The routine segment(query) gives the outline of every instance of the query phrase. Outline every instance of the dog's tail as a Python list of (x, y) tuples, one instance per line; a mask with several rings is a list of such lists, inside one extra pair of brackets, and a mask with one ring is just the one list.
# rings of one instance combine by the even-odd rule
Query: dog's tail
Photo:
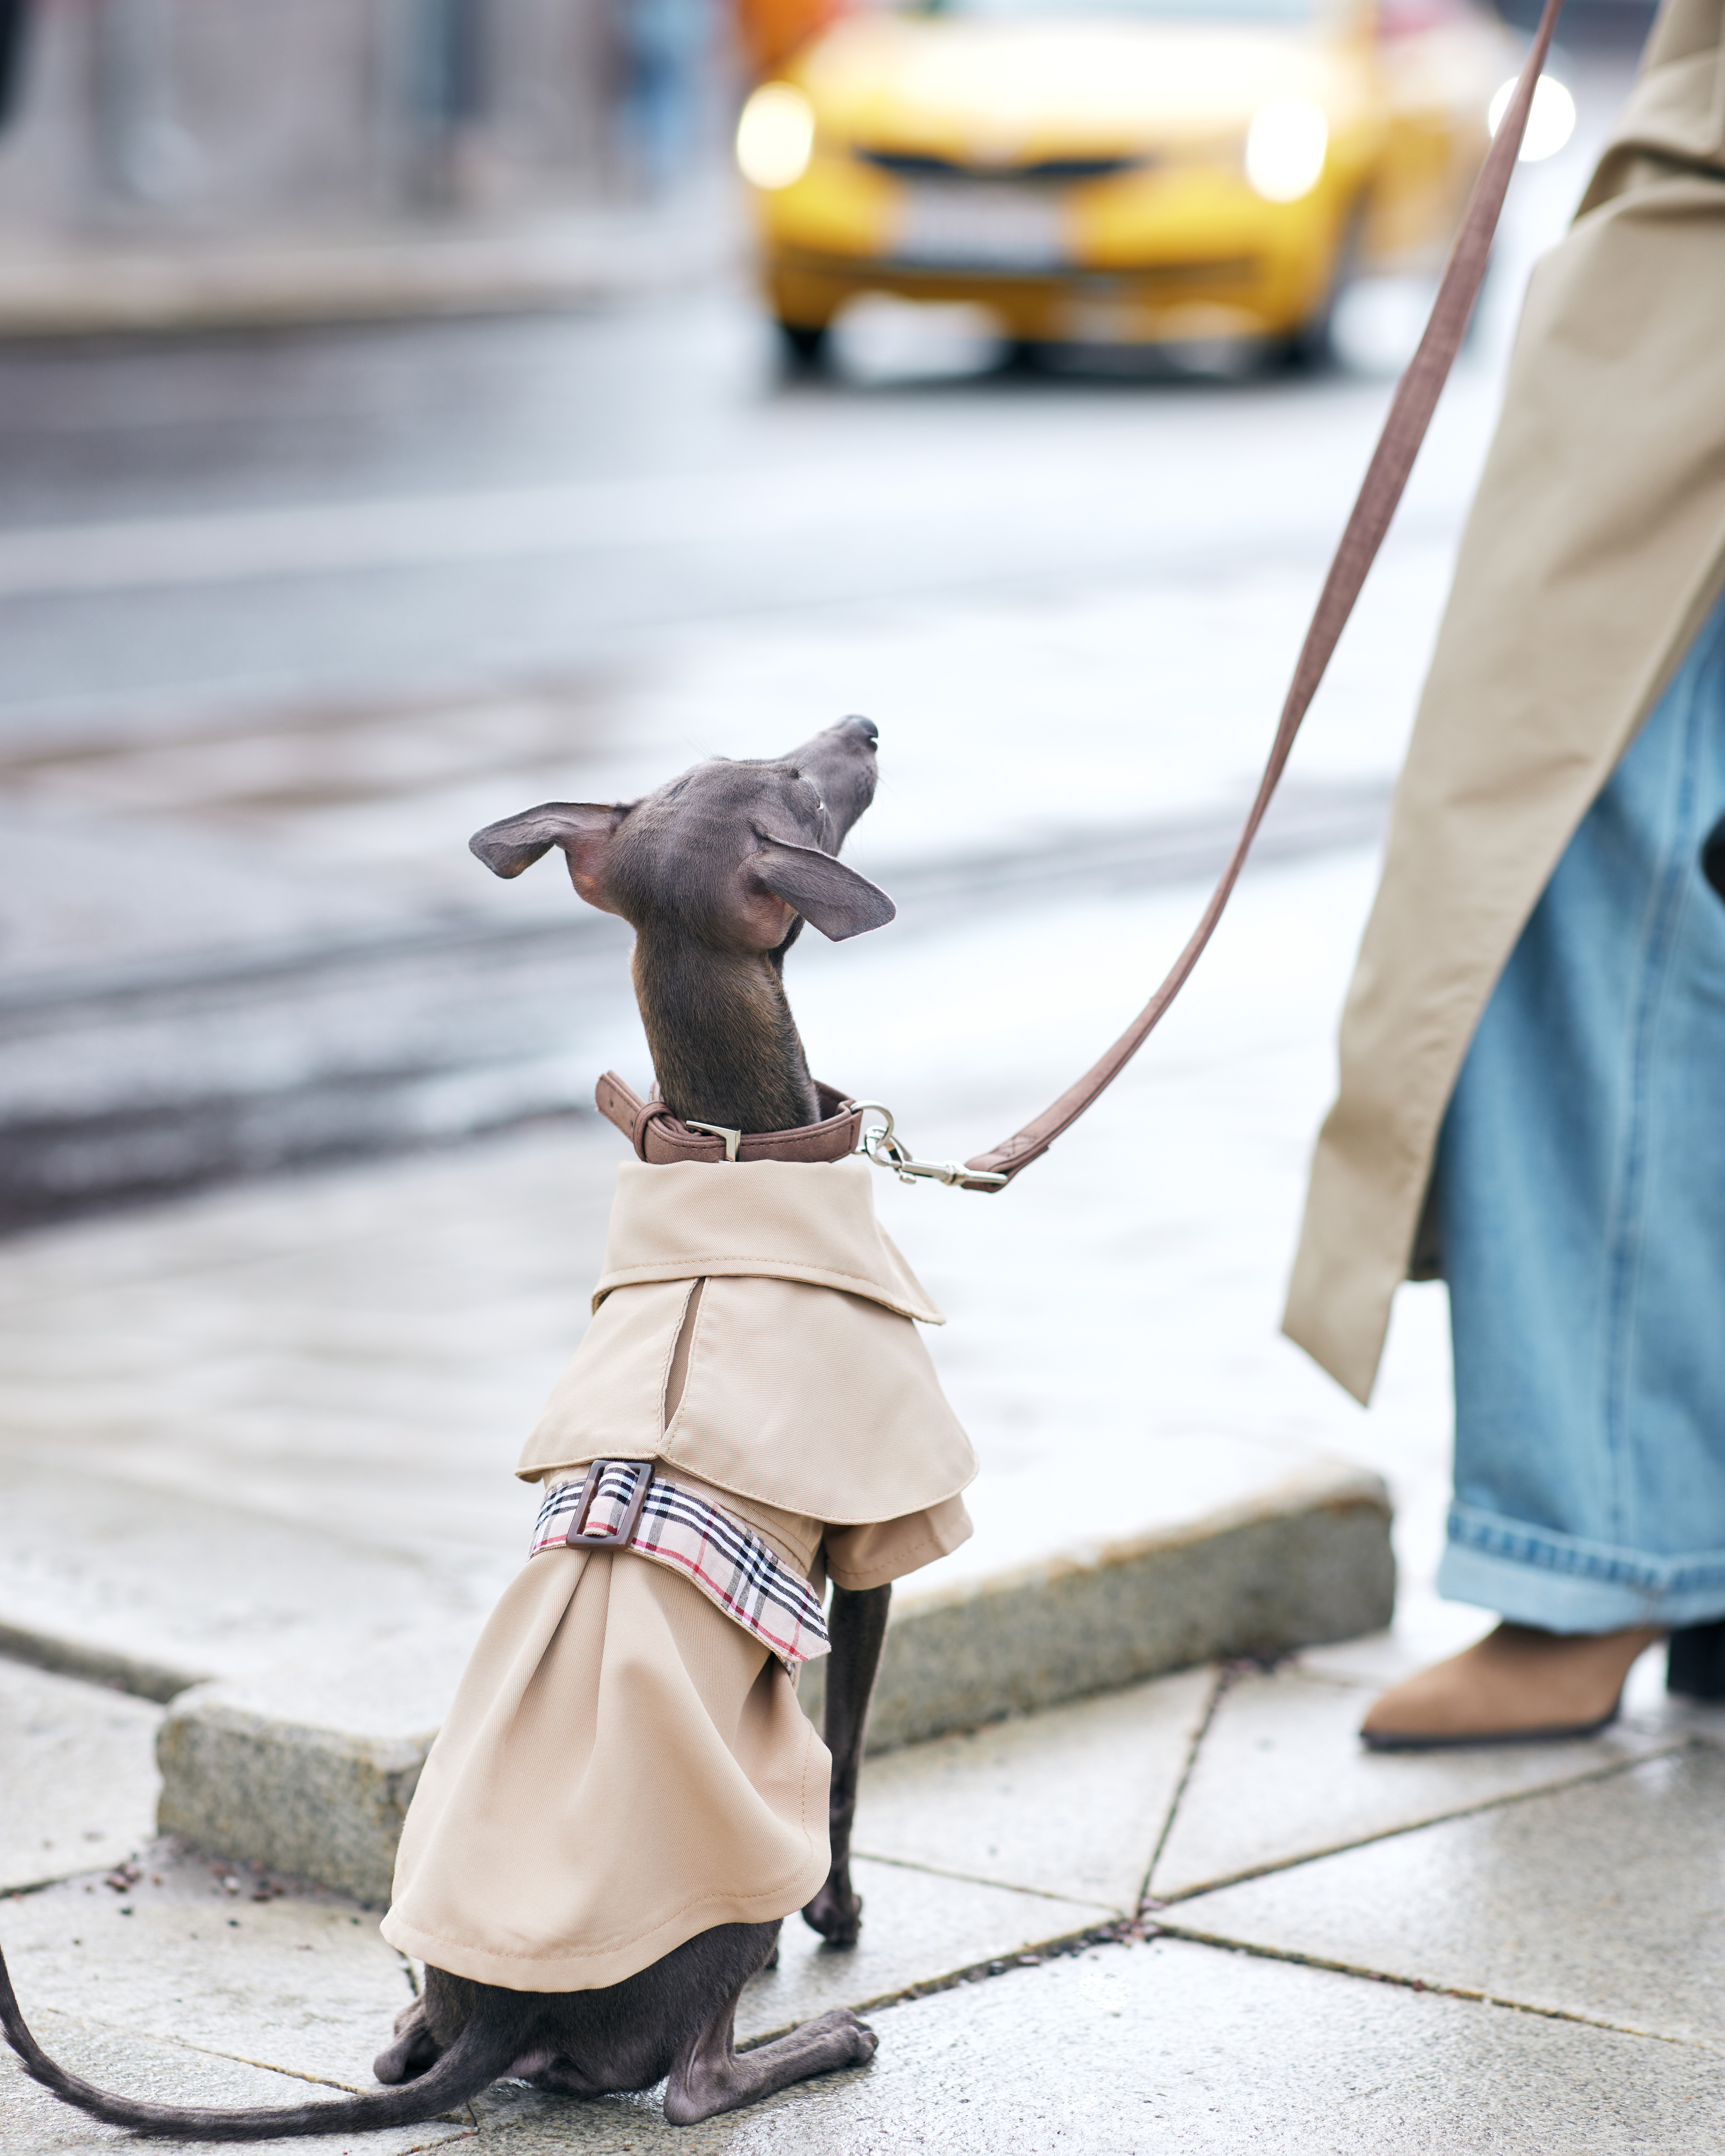
[(100, 2090), (65, 2069), (45, 2053), (24, 2022), (3, 1958), (0, 1953), (0, 2026), (29, 2075), (58, 2097), (103, 2121), (148, 2135), (170, 2135), (194, 2139), (239, 2141), (367, 2130), (424, 2123), (470, 2099), (508, 2071), (519, 2051), (519, 2034), (475, 2016), (449, 2050), (421, 2076), (396, 2089), (280, 2107), (218, 2108), (176, 2106), (131, 2098)]

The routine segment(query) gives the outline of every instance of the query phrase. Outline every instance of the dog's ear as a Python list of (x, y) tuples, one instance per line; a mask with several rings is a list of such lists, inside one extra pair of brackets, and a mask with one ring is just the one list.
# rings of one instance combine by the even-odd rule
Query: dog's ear
[(552, 803), (541, 805), (485, 827), (470, 839), (470, 850), (501, 878), (514, 878), (556, 844), (567, 855), (572, 881), (579, 896), (602, 910), (614, 911), (606, 892), (609, 850), (615, 833), (634, 805)]
[(1700, 862), (1705, 876), (1722, 899), (1725, 899), (1725, 816), (1713, 827), (1703, 844)]
[(887, 924), (896, 916), (894, 901), (875, 885), (828, 853), (762, 836), (759, 851), (749, 858), (747, 866), (752, 882), (783, 900), (829, 940), (839, 941)]

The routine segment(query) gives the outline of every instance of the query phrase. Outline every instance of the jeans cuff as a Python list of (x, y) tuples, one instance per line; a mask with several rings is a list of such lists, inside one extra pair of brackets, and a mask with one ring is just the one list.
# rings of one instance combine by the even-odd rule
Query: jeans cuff
[(1436, 1590), (1444, 1599), (1490, 1609), (1503, 1618), (1558, 1633), (1600, 1633), (1645, 1625), (1677, 1628), (1725, 1617), (1725, 1551), (1665, 1558), (1611, 1548), (1458, 1505), (1450, 1513), (1447, 1546), (1437, 1573)]

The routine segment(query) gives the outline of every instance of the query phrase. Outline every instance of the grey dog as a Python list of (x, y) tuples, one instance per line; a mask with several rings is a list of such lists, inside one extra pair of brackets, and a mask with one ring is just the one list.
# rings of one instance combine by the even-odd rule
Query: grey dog
[[(634, 981), (662, 1096), (676, 1117), (749, 1132), (783, 1131), (817, 1121), (820, 1106), (783, 986), (782, 965), (805, 919), (837, 941), (891, 919), (891, 901), (835, 856), (875, 790), (875, 727), (850, 717), (776, 760), (704, 762), (634, 804), (550, 803), (492, 825), (473, 839), (474, 851), (500, 875), (513, 876), (554, 845), (563, 850), (578, 894), (634, 927)], [(649, 1968), (607, 1989), (556, 1993), (511, 1991), (428, 1968), (424, 1996), (398, 2020), (395, 2040), (374, 2064), (382, 2091), (300, 2106), (223, 2110), (148, 2102), (99, 2090), (52, 2061), (29, 2032), (0, 1958), (0, 2025), (31, 2075), (60, 2097), (103, 2120), (150, 2134), (224, 2141), (325, 2134), (425, 2122), (461, 2104), (505, 2075), (574, 2096), (639, 2091), (667, 2079), (666, 2118), (686, 2124), (758, 2100), (803, 2078), (870, 2059), (877, 2038), (848, 2010), (829, 2013), (774, 2041), (738, 2054), (733, 2042), (734, 2011), (745, 1984), (775, 1955), (780, 1922), (721, 1924), (685, 1942)], [(830, 1874), (803, 1916), (835, 1947), (855, 1943), (861, 1907), (850, 1880), (850, 1841), (867, 1711), (885, 1634), (890, 1586), (850, 1592), (834, 1586), (824, 1730), (833, 1759)]]

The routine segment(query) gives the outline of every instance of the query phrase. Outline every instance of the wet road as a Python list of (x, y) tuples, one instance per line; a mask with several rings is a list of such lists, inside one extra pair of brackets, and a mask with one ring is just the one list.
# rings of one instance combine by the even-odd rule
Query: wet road
[[(786, 383), (753, 305), (739, 283), (583, 315), (0, 352), (0, 736), (58, 738), (280, 701), (481, 684), (606, 666), (715, 623), (778, 624), (889, 602), (1196, 579), (1272, 562), (1315, 572), (1348, 501), (1387, 393), (1410, 295), (1366, 294), (1343, 337), (1364, 372), (1235, 382), (1111, 377), (1105, 367), (1032, 379), (1000, 372), (976, 331), (887, 307), (845, 335), (839, 380)], [(1567, 64), (1583, 105), (1580, 133), (1563, 157), (1519, 173), (1476, 350), (1451, 395), (1403, 517), (1403, 536), (1449, 535), (1470, 486), (1526, 264), (1558, 231), (1626, 74), (1620, 55)]]

